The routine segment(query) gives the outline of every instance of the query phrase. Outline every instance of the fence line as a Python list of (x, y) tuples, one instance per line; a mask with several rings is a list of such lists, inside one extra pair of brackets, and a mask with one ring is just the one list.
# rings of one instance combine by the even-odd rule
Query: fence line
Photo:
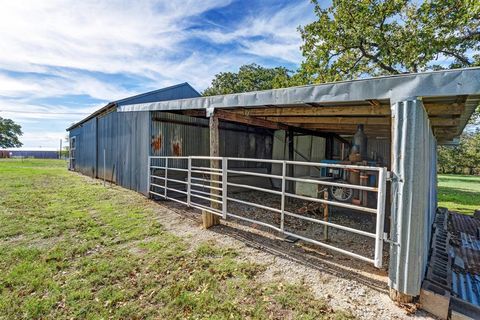
[[(244, 158), (214, 157), (203, 156), (177, 157), (149, 156), (148, 161), (148, 189), (150, 194), (215, 214), (225, 219), (229, 217), (242, 220), (260, 225), (349, 256), (372, 263), (378, 268), (382, 268), (387, 169), (383, 167), (303, 162), (297, 161)], [(370, 258), (314, 239), (285, 230), (285, 216), (291, 217), (322, 225), (326, 228), (331, 227), (375, 239), (374, 259)], [(365, 231), (293, 213), (286, 210), (286, 198), (292, 198), (319, 203), (330, 206), (334, 206), (376, 214), (376, 220), (375, 233)], [(294, 190), (286, 190), (288, 181), (313, 184), (329, 187), (347, 188), (360, 191), (377, 193), (377, 200), (375, 208), (315, 197), (296, 194)], [(318, 180), (307, 178), (292, 177), (287, 175), (287, 165), (337, 169), (378, 172), (376, 187), (341, 182)], [(280, 215), (280, 226), (269, 223), (245, 217), (228, 212), (228, 202), (234, 202), (270, 211)], [(261, 204), (234, 198), (228, 195), (229, 188), (239, 188), (269, 193), (280, 196), (280, 209)], [(278, 191), (256, 186), (228, 181), (229, 174), (241, 176), (275, 179), (281, 181), (281, 186)], [(271, 165), (281, 165), (281, 174), (277, 174), (228, 169), (231, 162), (261, 163)], [(193, 162), (203, 161), (208, 163), (212, 160), (218, 160), (221, 164), (221, 168), (212, 168), (208, 165), (193, 165)], [(175, 175), (187, 173), (185, 180), (181, 180)], [(186, 201), (179, 199), (178, 194), (186, 197)], [(221, 209), (213, 207), (212, 203), (219, 204)], [(201, 200), (207, 201), (202, 204)]]

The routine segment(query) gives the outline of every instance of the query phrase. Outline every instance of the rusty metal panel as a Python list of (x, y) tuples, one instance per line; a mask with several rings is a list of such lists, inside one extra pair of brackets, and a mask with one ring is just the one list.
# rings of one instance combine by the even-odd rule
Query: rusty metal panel
[[(208, 119), (163, 112), (152, 112), (151, 133), (150, 139), (151, 155), (156, 156), (209, 156), (209, 136)], [(227, 157), (252, 158), (265, 158), (270, 159), (272, 155), (273, 132), (268, 130), (230, 123), (224, 122), (220, 122), (220, 155)]]

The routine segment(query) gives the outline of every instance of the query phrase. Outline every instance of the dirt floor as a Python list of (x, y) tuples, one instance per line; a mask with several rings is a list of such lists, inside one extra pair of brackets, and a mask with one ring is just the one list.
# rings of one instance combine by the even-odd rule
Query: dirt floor
[[(168, 231), (186, 238), (192, 243), (200, 243), (210, 240), (226, 246), (235, 248), (240, 254), (241, 259), (269, 265), (263, 276), (264, 281), (274, 281), (301, 282), (312, 288), (316, 296), (328, 300), (332, 307), (347, 310), (360, 319), (433, 319), (430, 315), (420, 310), (415, 312), (417, 306), (413, 305), (398, 306), (388, 297), (387, 274), (386, 270), (378, 270), (370, 264), (299, 241), (293, 244), (286, 241), (270, 232), (265, 232), (255, 225), (251, 226), (231, 220), (223, 221), (219, 225), (206, 230), (201, 228), (201, 216), (197, 209), (189, 209), (182, 205), (172, 202), (159, 201), (155, 207), (158, 212), (159, 222), (166, 227)], [(366, 246), (357, 244), (358, 249)], [(354, 245), (358, 241), (351, 241)]]

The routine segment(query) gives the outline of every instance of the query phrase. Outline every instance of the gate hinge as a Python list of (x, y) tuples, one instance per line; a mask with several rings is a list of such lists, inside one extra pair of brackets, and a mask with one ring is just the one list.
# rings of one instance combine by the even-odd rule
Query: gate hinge
[(392, 245), (398, 246), (401, 245), (397, 242), (392, 241), (394, 240), (389, 239), (388, 234), (389, 233), (384, 233), (383, 236), (383, 240), (388, 243)]
[(387, 171), (386, 180), (386, 181), (390, 181), (390, 183), (393, 179), (393, 173), (391, 171)]

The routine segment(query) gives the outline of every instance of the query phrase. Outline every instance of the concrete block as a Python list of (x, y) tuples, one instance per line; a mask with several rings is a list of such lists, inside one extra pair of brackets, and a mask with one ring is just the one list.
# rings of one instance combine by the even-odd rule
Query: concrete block
[(450, 300), (450, 292), (434, 284), (429, 281), (424, 281), (420, 294), (420, 304), (421, 308), (430, 313), (442, 319), (447, 319), (448, 315)]

